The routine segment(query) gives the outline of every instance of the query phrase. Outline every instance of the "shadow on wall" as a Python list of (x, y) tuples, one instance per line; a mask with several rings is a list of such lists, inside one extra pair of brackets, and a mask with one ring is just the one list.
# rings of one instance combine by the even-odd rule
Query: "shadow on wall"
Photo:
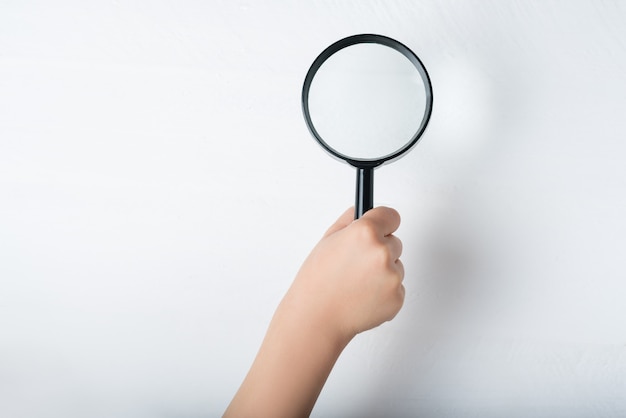
[(481, 255), (472, 245), (472, 236), (463, 237), (454, 226), (459, 223), (443, 216), (438, 223), (433, 225), (430, 231), (420, 233), (426, 245), (420, 253), (413, 256), (420, 264), (418, 273), (406, 278), (412, 281), (408, 291), (404, 307), (384, 355), (376, 359), (376, 378), (368, 389), (368, 394), (363, 397), (365, 405), (361, 405), (360, 410), (354, 417), (404, 416), (423, 416), (437, 416), (436, 404), (443, 401), (450, 391), (445, 388), (456, 373), (446, 361), (453, 354), (450, 350), (463, 332), (466, 324), (472, 321), (471, 317), (476, 305), (488, 297), (489, 290), (482, 281)]
[[(433, 118), (425, 139), (432, 143), (428, 148), (450, 169), (442, 171), (444, 180), (438, 180), (444, 196), (434, 207), (428, 203), (426, 220), (419, 222), (425, 229), (416, 232), (419, 249), (416, 254), (402, 256), (411, 263), (414, 290), (409, 290), (398, 328), (394, 332), (386, 357), (380, 358), (380, 371), (354, 416), (364, 417), (385, 416), (437, 416), (453, 407), (445, 403), (451, 393), (448, 387), (458, 373), (446, 360), (456, 356), (455, 343), (463, 340), (463, 333), (471, 329), (468, 324), (480, 323), (482, 317), (473, 315), (478, 311), (489, 312), (490, 301), (496, 292), (498, 274), (492, 269), (507, 261), (497, 260), (491, 249), (505, 241), (503, 235), (482, 210), (488, 203), (475, 185), (481, 183), (481, 176), (499, 150), (507, 146), (506, 138), (521, 122), (507, 116), (521, 115), (531, 104), (524, 91), (523, 83), (514, 84), (510, 81), (518, 77), (513, 67), (501, 69), (507, 77), (489, 78), (478, 66), (451, 60), (432, 69), (435, 98)], [(419, 201), (428, 201), (430, 197), (417, 190)], [(404, 216), (425, 217), (422, 212)]]

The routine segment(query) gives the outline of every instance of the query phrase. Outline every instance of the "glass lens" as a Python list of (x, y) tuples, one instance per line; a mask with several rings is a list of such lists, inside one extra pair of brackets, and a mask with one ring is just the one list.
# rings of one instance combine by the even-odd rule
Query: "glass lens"
[(425, 117), (427, 101), (426, 88), (420, 73), (410, 60), (401, 53), (392, 48), (378, 44), (368, 43), (351, 45), (338, 51), (327, 59), (320, 67), (311, 81), (308, 100), (309, 112), (312, 123), (319, 135), (329, 147), (349, 158), (364, 160), (376, 160), (397, 152), (410, 143)]

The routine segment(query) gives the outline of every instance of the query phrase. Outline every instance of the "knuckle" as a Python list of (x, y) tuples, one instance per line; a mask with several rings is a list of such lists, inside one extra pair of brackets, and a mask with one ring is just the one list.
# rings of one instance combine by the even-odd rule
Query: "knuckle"
[(385, 288), (385, 293), (388, 297), (392, 297), (398, 294), (404, 286), (403, 285), (401, 277), (399, 272), (395, 271), (389, 271), (385, 279), (386, 283)]
[(404, 270), (402, 269), (394, 269), (394, 280), (401, 286), (404, 278)]
[(395, 263), (397, 276), (399, 281), (402, 282), (404, 278), (405, 275), (405, 271), (404, 266), (401, 260), (397, 260)]
[(399, 257), (402, 253), (403, 251), (403, 245), (402, 241), (398, 238), (395, 239), (397, 239), (398, 247), (398, 255)]
[(403, 284), (399, 281), (396, 281), (390, 290), (392, 298), (396, 301), (401, 303), (404, 299), (405, 293), (405, 289)]
[(392, 208), (387, 207), (384, 209), (386, 209), (388, 216), (394, 219), (398, 224), (401, 222), (401, 218), (399, 212)]
[(397, 289), (396, 295), (397, 299), (396, 300), (398, 312), (400, 310), (404, 303), (404, 302), (406, 291), (403, 285), (401, 283)]
[(393, 224), (398, 225), (401, 223), (401, 217), (398, 211), (394, 209), (389, 207), (381, 206), (382, 207), (378, 207), (382, 216), (393, 221)]
[(392, 255), (391, 252), (388, 247), (381, 245), (378, 248), (378, 258), (380, 262), (384, 266), (388, 266), (392, 264), (394, 260)]
[(357, 223), (355, 225), (359, 234), (359, 238), (363, 240), (368, 243), (374, 242), (378, 240), (376, 226), (370, 219), (362, 219)]
[(392, 257), (387, 247), (383, 245), (375, 245), (371, 250), (370, 255), (371, 253), (370, 259), (373, 264), (373, 266), (379, 269), (387, 269), (387, 267), (392, 261)]

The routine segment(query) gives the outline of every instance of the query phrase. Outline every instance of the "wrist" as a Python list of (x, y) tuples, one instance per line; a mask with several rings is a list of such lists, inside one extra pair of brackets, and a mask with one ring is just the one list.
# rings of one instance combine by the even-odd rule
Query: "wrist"
[(356, 334), (342, 325), (333, 312), (337, 311), (330, 306), (316, 304), (313, 297), (307, 297), (307, 295), (294, 295), (290, 290), (281, 302), (274, 316), (273, 322), (280, 322), (282, 327), (286, 330), (290, 329), (294, 336), (298, 336), (300, 339), (307, 340), (316, 346), (325, 345), (327, 348), (337, 352), (337, 356), (346, 347)]

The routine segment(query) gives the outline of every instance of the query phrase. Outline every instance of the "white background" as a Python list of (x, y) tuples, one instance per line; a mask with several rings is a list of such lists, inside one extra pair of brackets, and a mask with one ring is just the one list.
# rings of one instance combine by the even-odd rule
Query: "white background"
[(560, 1), (321, 1), (317, 2), (259, 1), (30, 2), (0, 0), (0, 417), (219, 417), (245, 375), (276, 306), (301, 263), (326, 228), (353, 200), (354, 170), (327, 156), (308, 134), (300, 110), (300, 88), (309, 65), (323, 48), (344, 36), (371, 31), (399, 39), (420, 55), (431, 75), (435, 97), (433, 118), (423, 140), (407, 157), (376, 171), (376, 203), (396, 207), (404, 218), (397, 235), (404, 240), (407, 298), (396, 320), (356, 338), (340, 358), (314, 410), (315, 417), (626, 417), (626, 117), (626, 4), (622, 2)]

